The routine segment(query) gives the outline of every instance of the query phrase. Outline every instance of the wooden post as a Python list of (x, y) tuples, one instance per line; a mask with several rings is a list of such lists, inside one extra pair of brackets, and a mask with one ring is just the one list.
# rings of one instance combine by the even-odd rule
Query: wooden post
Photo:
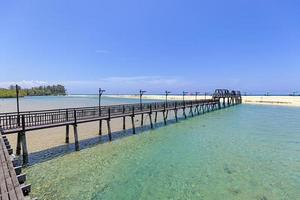
[(144, 122), (144, 117), (143, 110), (143, 106), (141, 102), (140, 105), (140, 111), (142, 112), (141, 117), (141, 126), (143, 126)]
[(134, 106), (132, 106), (132, 117), (131, 115), (132, 126), (133, 134), (135, 134), (136, 133), (135, 128), (134, 115), (135, 117), (134, 110)]
[(108, 117), (107, 121), (108, 135), (110, 142), (112, 140), (111, 129), (110, 125), (111, 115), (111, 110), (109, 106), (108, 111)]
[(166, 125), (166, 118), (165, 113), (166, 109), (166, 105), (164, 104), (163, 117), (164, 121), (164, 125)]
[(102, 119), (100, 119), (99, 122), (99, 134), (101, 137), (102, 133)]
[(21, 132), (18, 132), (17, 135), (17, 142), (16, 151), (16, 155), (19, 156), (21, 152)]
[(190, 108), (190, 112), (193, 118), (193, 116), (194, 116), (192, 108), (192, 105)]
[[(127, 129), (126, 128), (126, 125), (125, 122), (126, 124), (125, 120), (126, 120), (124, 115), (123, 118), (123, 130)], [(123, 114), (125, 114), (125, 105), (123, 105)]]
[(153, 128), (152, 117), (152, 104), (150, 104), (150, 109), (149, 116), (150, 124), (151, 130)]
[(155, 124), (157, 121), (157, 110), (155, 113)]
[(174, 111), (175, 117), (176, 122), (178, 122), (177, 109), (177, 102), (175, 102), (175, 107)]
[[(69, 143), (69, 125), (66, 125), (66, 132), (65, 143)], [(66, 120), (68, 123), (69, 119), (68, 114), (68, 110), (66, 110)]]
[(25, 131), (25, 115), (22, 115), (22, 131), (20, 135), (22, 137), (20, 138), (22, 145), (23, 160), (23, 164), (25, 167), (28, 163), (28, 154), (27, 145)]
[(74, 111), (74, 122), (73, 126), (74, 132), (75, 148), (76, 151), (79, 151), (79, 144), (78, 137), (77, 122), (77, 114), (75, 109)]
[(66, 134), (65, 143), (69, 143), (69, 125), (66, 125)]
[(185, 120), (187, 117), (185, 111), (185, 105), (183, 108), (183, 113)]

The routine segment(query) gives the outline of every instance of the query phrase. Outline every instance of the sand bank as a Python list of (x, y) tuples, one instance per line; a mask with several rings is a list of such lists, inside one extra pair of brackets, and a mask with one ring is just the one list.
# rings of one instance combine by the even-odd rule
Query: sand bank
[[(294, 106), (299, 106), (300, 108), (300, 96), (242, 96), (243, 103), (250, 104), (254, 104), (273, 105)], [(144, 94), (143, 99), (164, 100), (165, 100), (165, 96), (163, 95), (145, 95)], [(139, 98), (139, 96), (137, 95), (108, 95), (109, 97), (124, 98)], [(167, 97), (170, 100), (182, 100), (182, 96), (180, 95), (171, 95)], [(195, 96), (190, 95), (186, 96), (185, 95), (185, 100), (195, 100)], [(211, 96), (199, 96), (196, 98), (200, 99), (211, 98)]]
[(258, 104), (271, 105), (275, 105), (292, 106), (300, 106), (300, 96), (243, 96), (243, 103), (250, 104)]
[[(156, 100), (164, 100), (166, 99), (165, 95), (143, 95), (143, 99)], [(140, 98), (139, 95), (105, 95), (105, 96), (113, 98), (125, 98), (138, 99)], [(168, 95), (168, 100), (181, 100), (183, 99), (182, 95)], [(186, 95), (185, 98), (185, 100), (195, 100), (196, 97), (192, 95)], [(209, 99), (212, 97), (208, 95), (206, 96), (202, 95), (204, 96), (197, 96), (197, 99)]]

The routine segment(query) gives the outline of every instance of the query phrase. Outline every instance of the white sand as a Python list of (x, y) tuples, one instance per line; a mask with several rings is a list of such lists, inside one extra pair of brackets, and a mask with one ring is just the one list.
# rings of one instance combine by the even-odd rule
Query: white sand
[[(250, 104), (256, 104), (273, 105), (294, 106), (300, 106), (300, 96), (242, 96), (243, 103)], [(165, 96), (163, 95), (143, 95), (143, 99), (148, 99), (165, 100)], [(108, 95), (109, 97), (128, 98), (139, 98), (139, 96), (137, 95)], [(182, 100), (182, 96), (178, 95), (171, 95), (167, 97), (170, 100)], [(185, 96), (186, 101), (187, 100), (195, 100), (195, 96), (189, 96)], [(199, 96), (196, 98), (201, 99), (205, 99), (205, 97), (203, 96)], [(211, 96), (206, 96), (207, 99), (211, 98)]]

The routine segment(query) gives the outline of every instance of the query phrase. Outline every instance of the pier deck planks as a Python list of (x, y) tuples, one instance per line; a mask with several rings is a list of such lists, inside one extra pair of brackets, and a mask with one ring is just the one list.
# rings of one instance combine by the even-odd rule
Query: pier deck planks
[(0, 200), (24, 200), (23, 192), (22, 191), (15, 172), (11, 159), (7, 150), (1, 134), (0, 132)]

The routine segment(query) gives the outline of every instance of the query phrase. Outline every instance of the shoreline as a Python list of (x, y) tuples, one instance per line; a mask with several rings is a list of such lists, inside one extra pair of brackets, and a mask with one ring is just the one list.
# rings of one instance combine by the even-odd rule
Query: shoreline
[[(247, 104), (264, 105), (272, 105), (285, 106), (300, 107), (300, 96), (242, 96), (242, 99), (243, 103)], [(112, 98), (122, 98), (139, 99), (139, 95), (104, 95), (104, 96)], [(165, 100), (165, 96), (163, 95), (143, 95), (143, 99), (161, 100)], [(184, 98), (180, 95), (169, 95), (167, 100), (181, 100)], [(192, 95), (187, 95), (189, 96), (185, 96), (185, 100), (194, 100), (196, 97)], [(197, 96), (197, 99), (203, 99), (207, 98), (208, 99), (213, 97), (209, 96), (206, 96), (206, 97), (202, 95), (201, 96)]]

